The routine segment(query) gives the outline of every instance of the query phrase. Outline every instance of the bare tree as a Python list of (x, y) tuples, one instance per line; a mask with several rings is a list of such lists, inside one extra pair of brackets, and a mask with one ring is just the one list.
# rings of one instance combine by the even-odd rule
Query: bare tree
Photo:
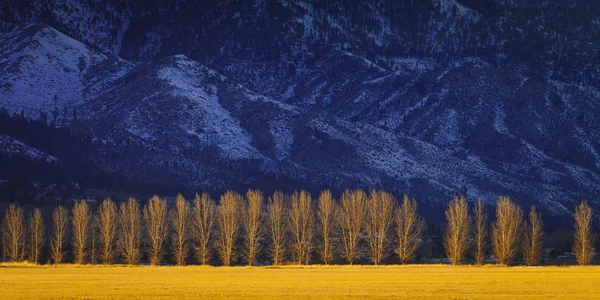
[(474, 255), (475, 261), (477, 265), (482, 265), (484, 262), (486, 257), (487, 241), (488, 213), (484, 203), (480, 199), (476, 204), (474, 208), (474, 243), (475, 248)]
[(268, 229), (270, 234), (271, 244), (271, 250), (270, 250), (274, 265), (280, 265), (283, 259), (286, 241), (286, 226), (285, 221), (287, 217), (287, 210), (284, 201), (285, 197), (283, 193), (277, 190), (272, 197), (269, 197), (268, 204)]
[(500, 197), (497, 204), (496, 211), (496, 221), (494, 222), (492, 236), (494, 247), (494, 255), (500, 265), (501, 264), (509, 265), (519, 252), (519, 247), (523, 232), (523, 211), (507, 197)]
[(8, 259), (13, 262), (19, 262), (24, 260), (26, 230), (24, 223), (24, 214), (22, 208), (19, 206), (11, 203), (5, 213), (5, 228), (6, 234), (5, 241), (7, 245), (7, 250)]
[(118, 216), (119, 222), (120, 233), (117, 237), (118, 245), (121, 254), (125, 262), (130, 265), (134, 265), (138, 263), (140, 258), (141, 239), (142, 235), (141, 228), (141, 222), (140, 207), (138, 203), (134, 198), (130, 198), (125, 202), (121, 203)]
[(359, 259), (359, 254), (360, 238), (364, 231), (367, 211), (366, 206), (366, 201), (367, 197), (364, 191), (360, 190), (351, 191), (347, 189), (342, 195), (340, 199), (339, 226), (344, 249), (344, 255), (351, 266)]
[(390, 243), (395, 210), (395, 198), (389, 193), (382, 191), (373, 190), (367, 205), (366, 232), (369, 243), (369, 256), (375, 265), (379, 265), (387, 256), (387, 249)]
[(91, 215), (89, 207), (86, 201), (82, 200), (83, 201), (76, 202), (72, 211), (72, 231), (73, 237), (72, 244), (76, 264), (84, 264), (88, 258), (90, 221)]
[(98, 209), (99, 219), (98, 224), (100, 243), (100, 250), (99, 252), (101, 261), (105, 264), (109, 264), (113, 263), (116, 253), (115, 244), (117, 236), (117, 224), (118, 218), (117, 211), (117, 207), (113, 201), (109, 198), (106, 198), (101, 204)]
[(163, 199), (161, 199), (157, 196), (153, 196), (144, 207), (143, 212), (144, 222), (147, 233), (146, 237), (147, 239), (146, 243), (148, 247), (148, 255), (152, 266), (159, 265), (164, 255), (164, 244), (168, 237), (168, 213), (167, 202)]
[(62, 263), (64, 259), (65, 255), (65, 248), (67, 241), (68, 230), (69, 220), (68, 210), (62, 206), (57, 206), (53, 213), (53, 233), (51, 243), (51, 257), (55, 264)]
[(299, 193), (296, 190), (290, 197), (289, 225), (292, 241), (291, 253), (294, 263), (299, 264), (307, 264), (310, 260), (310, 254), (312, 250), (313, 235), (314, 229), (314, 219), (312, 198), (310, 193), (304, 190)]
[(40, 256), (44, 242), (45, 226), (40, 209), (36, 208), (30, 214), (28, 219), (30, 240), (29, 246), (30, 252), (30, 261), (36, 264), (40, 262)]
[(99, 261), (97, 261), (98, 255), (98, 246), (99, 224), (99, 216), (93, 213), (91, 215), (89, 232), (90, 238), (89, 245), (90, 243), (90, 249), (89, 253), (90, 253), (89, 261), (91, 264), (95, 264)]
[(594, 255), (593, 250), (593, 245), (595, 241), (595, 236), (592, 223), (593, 217), (593, 213), (591, 208), (584, 199), (575, 209), (575, 228), (573, 252), (574, 252), (579, 265), (589, 265)]
[(2, 261), (6, 261), (7, 253), (8, 252), (7, 250), (8, 244), (6, 238), (6, 223), (4, 218), (0, 224), (1, 241), (2, 245)]
[(218, 238), (219, 253), (223, 263), (226, 266), (230, 266), (233, 262), (235, 258), (237, 242), (239, 235), (239, 227), (240, 213), (239, 211), (242, 206), (242, 196), (237, 193), (228, 190), (224, 195), (221, 196), (220, 203), (218, 209), (218, 214), (217, 218), (219, 231), (219, 240)]
[(245, 249), (248, 265), (252, 266), (255, 259), (261, 249), (260, 243), (263, 233), (263, 219), (262, 215), (264, 198), (262, 192), (258, 190), (248, 190), (245, 199), (243, 221), (245, 233), (246, 249)]
[(207, 265), (211, 254), (210, 247), (215, 218), (216, 204), (206, 192), (200, 197), (197, 193), (194, 200), (194, 210), (193, 221), (196, 245), (197, 247), (197, 251), (196, 255), (202, 265)]
[(523, 250), (523, 254), (525, 261), (528, 266), (532, 266), (539, 265), (543, 254), (543, 222), (540, 213), (536, 210), (535, 206), (532, 206), (529, 215), (529, 223), (527, 229), (525, 233), (525, 241)]
[(420, 243), (421, 237), (425, 229), (425, 223), (422, 217), (417, 213), (417, 202), (413, 199), (411, 200), (405, 195), (402, 203), (396, 211), (396, 234), (397, 242), (395, 251), (399, 256), (401, 263), (405, 264), (413, 260)]
[(189, 246), (191, 232), (190, 231), (190, 206), (180, 193), (176, 198), (176, 203), (175, 208), (171, 210), (170, 214), (171, 224), (173, 228), (173, 233), (171, 243), (175, 258), (176, 263), (179, 267), (185, 265), (186, 260), (189, 255), (190, 249), (190, 244)]
[(448, 257), (453, 265), (458, 265), (465, 257), (467, 253), (469, 236), (470, 222), (467, 201), (462, 196), (459, 198), (454, 198), (449, 204), (445, 214), (448, 222), (444, 241), (444, 245)]
[(336, 224), (336, 212), (338, 211), (337, 204), (333, 198), (330, 191), (326, 190), (321, 193), (318, 200), (318, 210), (317, 217), (318, 215), (319, 232), (322, 242), (322, 246), (320, 250), (322, 260), (326, 264), (330, 264), (333, 259), (334, 253), (334, 244)]

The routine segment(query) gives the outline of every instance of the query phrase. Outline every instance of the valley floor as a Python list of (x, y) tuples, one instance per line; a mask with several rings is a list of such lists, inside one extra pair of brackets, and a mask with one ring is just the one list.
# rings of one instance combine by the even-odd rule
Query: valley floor
[(171, 298), (175, 299), (222, 298), (238, 299), (359, 298), (391, 298), (464, 299), (468, 298), (519, 299), (529, 298), (576, 299), (600, 298), (600, 267), (480, 267), (468, 266), (454, 267), (441, 265), (389, 266), (380, 267), (358, 266), (262, 267), (202, 267), (198, 266), (176, 267), (72, 266), (43, 266), (39, 267), (0, 265), (0, 299), (134, 299)]

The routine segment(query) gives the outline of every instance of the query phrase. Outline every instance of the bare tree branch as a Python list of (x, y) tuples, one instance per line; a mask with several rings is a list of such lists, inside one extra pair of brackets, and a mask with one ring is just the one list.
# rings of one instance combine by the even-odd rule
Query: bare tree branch
[(280, 265), (284, 257), (285, 245), (287, 241), (286, 236), (286, 226), (285, 221), (287, 217), (287, 208), (284, 202), (285, 201), (285, 197), (282, 192), (276, 191), (268, 201), (268, 208), (269, 215), (268, 222), (268, 226), (271, 242), (271, 250), (270, 250), (274, 265)]
[(591, 208), (586, 201), (582, 201), (576, 208), (575, 213), (575, 233), (574, 235), (575, 239), (573, 248), (579, 265), (589, 265), (593, 257), (593, 245), (595, 241), (595, 235), (593, 231), (592, 221), (593, 219), (593, 213)]
[(401, 204), (396, 213), (396, 236), (397, 240), (396, 245), (396, 251), (402, 263), (405, 264), (413, 260), (420, 243), (421, 237), (425, 229), (425, 223), (417, 211), (417, 202), (413, 199), (411, 200), (405, 195)]
[(228, 190), (224, 195), (221, 196), (220, 203), (218, 209), (218, 214), (217, 219), (219, 227), (219, 238), (217, 242), (219, 246), (219, 251), (222, 261), (225, 266), (229, 266), (234, 262), (239, 234), (239, 227), (240, 213), (239, 211), (242, 206), (242, 196), (237, 193)]
[(447, 224), (447, 228), (444, 240), (444, 245), (448, 257), (453, 265), (458, 265), (465, 257), (467, 253), (470, 227), (470, 219), (468, 209), (468, 205), (463, 196), (459, 198), (455, 198), (450, 202), (446, 211)]
[(207, 265), (211, 254), (211, 243), (216, 211), (216, 204), (206, 192), (200, 197), (197, 193), (194, 200), (194, 208), (193, 221), (196, 245), (198, 249), (196, 255), (202, 265)]
[(157, 196), (153, 196), (144, 207), (143, 212), (144, 222), (147, 232), (146, 239), (147, 239), (146, 243), (148, 247), (148, 256), (150, 259), (151, 265), (155, 266), (160, 264), (164, 254), (164, 245), (167, 239), (168, 233), (168, 210), (166, 201)]
[(500, 197), (497, 204), (496, 211), (496, 220), (493, 226), (493, 233), (494, 255), (499, 264), (510, 264), (519, 252), (520, 247), (519, 247), (523, 232), (523, 211), (507, 197)]
[(330, 191), (326, 190), (321, 193), (318, 200), (318, 212), (317, 212), (319, 228), (319, 233), (321, 238), (322, 244), (320, 251), (322, 260), (326, 264), (330, 264), (334, 257), (334, 243), (337, 223), (336, 220), (336, 214), (338, 210), (337, 203), (333, 198)]
[(191, 234), (190, 229), (190, 206), (181, 194), (179, 194), (176, 199), (176, 204), (174, 209), (172, 209), (170, 213), (171, 225), (173, 229), (173, 233), (171, 241), (171, 245), (174, 253), (174, 257), (177, 265), (181, 266), (185, 265), (186, 260), (189, 255), (190, 249), (189, 243)]
[(369, 258), (377, 265), (381, 264), (382, 260), (386, 258), (388, 254), (387, 249), (391, 241), (392, 229), (396, 207), (395, 208), (396, 199), (389, 193), (382, 191), (373, 190), (369, 199), (367, 207), (366, 229), (366, 233), (369, 243)]

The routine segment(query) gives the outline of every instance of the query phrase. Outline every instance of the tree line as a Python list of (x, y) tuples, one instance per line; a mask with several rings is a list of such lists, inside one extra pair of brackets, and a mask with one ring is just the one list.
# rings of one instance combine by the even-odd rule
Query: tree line
[[(101, 202), (95, 211), (83, 200), (75, 203), (71, 209), (61, 205), (54, 208), (49, 236), (40, 209), (36, 208), (25, 218), (23, 208), (13, 203), (6, 210), (2, 223), (1, 237), (3, 261), (41, 263), (42, 250), (48, 245), (49, 263), (66, 263), (67, 251), (71, 250), (74, 264), (138, 264), (144, 257), (153, 265), (165, 264), (165, 255), (170, 254), (175, 265), (184, 265), (194, 258), (202, 265), (208, 265), (216, 255), (221, 265), (246, 264), (252, 266), (260, 255), (269, 257), (273, 265), (318, 263), (331, 264), (336, 256), (342, 256), (348, 264), (355, 264), (365, 257), (377, 266), (391, 255), (397, 255), (403, 265), (414, 261), (426, 227), (423, 217), (419, 214), (417, 201), (406, 196), (399, 202), (388, 192), (377, 190), (367, 193), (362, 190), (346, 190), (339, 199), (334, 199), (330, 191), (323, 191), (316, 200), (306, 190), (287, 195), (277, 191), (266, 199), (260, 190), (249, 190), (244, 196), (231, 190), (220, 196), (219, 204), (206, 193), (196, 196), (191, 204), (179, 194), (171, 208), (165, 199), (155, 196), (142, 206), (134, 197), (118, 204), (109, 198)], [(507, 197), (499, 197), (495, 207), (495, 222), (488, 223), (488, 209), (482, 201), (477, 201), (471, 208), (464, 197), (457, 197), (449, 202), (446, 212), (447, 225), (442, 244), (450, 262), (455, 265), (461, 264), (469, 256), (474, 258), (475, 264), (483, 265), (489, 253), (493, 255), (497, 263), (509, 265), (520, 257), (530, 266), (539, 265), (543, 256), (543, 221), (540, 213), (532, 206), (526, 219), (521, 208)], [(576, 207), (574, 218), (575, 237), (573, 251), (580, 266), (590, 264), (594, 254), (593, 212), (585, 200)]]

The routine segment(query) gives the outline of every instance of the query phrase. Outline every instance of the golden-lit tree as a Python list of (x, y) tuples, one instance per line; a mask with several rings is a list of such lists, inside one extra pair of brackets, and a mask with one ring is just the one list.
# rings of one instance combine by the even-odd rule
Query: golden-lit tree
[(486, 256), (487, 243), (488, 225), (488, 213), (484, 203), (480, 199), (476, 204), (474, 208), (474, 255), (475, 261), (477, 265), (481, 265), (484, 263)]
[(360, 190), (351, 191), (347, 189), (342, 195), (340, 199), (339, 220), (338, 222), (344, 249), (344, 256), (351, 265), (355, 263), (359, 258), (359, 254), (360, 238), (364, 231), (367, 212), (366, 205), (367, 196), (364, 191)]
[(69, 219), (68, 211), (64, 206), (59, 206), (54, 209), (53, 215), (53, 230), (51, 242), (51, 258), (54, 263), (62, 263), (64, 259), (65, 255), (65, 249), (67, 242)]
[(26, 230), (24, 222), (24, 214), (22, 208), (19, 206), (11, 203), (6, 211), (4, 220), (5, 226), (5, 242), (7, 246), (7, 255), (9, 260), (13, 262), (18, 262), (23, 261), (25, 253), (25, 244)]
[(39, 208), (35, 208), (30, 214), (28, 219), (29, 231), (29, 239), (30, 237), (29, 247), (30, 261), (36, 264), (40, 262), (40, 255), (44, 244), (45, 226), (42, 216), (42, 214)]
[(496, 209), (496, 219), (494, 223), (492, 235), (494, 250), (494, 255), (498, 263), (509, 265), (519, 252), (519, 247), (523, 232), (523, 213), (521, 209), (507, 197), (499, 197)]
[(99, 216), (96, 214), (92, 213), (92, 217), (90, 221), (90, 256), (89, 260), (91, 264), (97, 264), (98, 260), (98, 251), (99, 229)]
[(470, 224), (470, 220), (468, 208), (468, 204), (462, 195), (460, 198), (455, 198), (450, 202), (446, 211), (447, 225), (446, 233), (444, 239), (444, 246), (448, 257), (453, 265), (458, 265), (465, 257), (467, 253), (468, 247)]
[(259, 244), (263, 234), (263, 218), (262, 216), (264, 199), (261, 190), (248, 190), (246, 194), (244, 206), (244, 212), (242, 220), (243, 221), (245, 237), (245, 252), (248, 265), (252, 266), (255, 259), (261, 249)]
[(211, 254), (211, 243), (216, 211), (216, 204), (210, 197), (208, 193), (205, 193), (200, 196), (196, 194), (194, 201), (193, 221), (195, 241), (197, 250), (196, 255), (201, 264), (204, 265), (208, 264)]
[(285, 197), (283, 193), (277, 190), (272, 197), (269, 197), (267, 208), (268, 212), (268, 228), (271, 241), (271, 247), (270, 252), (274, 265), (279, 265), (283, 260), (286, 242), (286, 225), (285, 221), (287, 217), (287, 211), (285, 203)]
[(121, 255), (126, 264), (130, 265), (134, 265), (138, 263), (140, 259), (142, 232), (142, 228), (140, 209), (138, 202), (133, 197), (124, 202), (121, 203), (118, 216), (120, 233), (117, 236), (117, 244)]
[(72, 211), (72, 232), (73, 236), (72, 243), (74, 257), (77, 264), (84, 264), (89, 256), (89, 236), (91, 213), (88, 205), (86, 201), (82, 200), (83, 201), (76, 202)]
[(171, 238), (171, 245), (176, 263), (179, 267), (185, 265), (186, 260), (189, 255), (190, 250), (190, 246), (189, 244), (191, 236), (190, 221), (190, 206), (181, 194), (177, 194), (175, 208), (171, 209), (170, 215), (171, 225), (173, 229), (173, 234)]
[(575, 209), (575, 229), (573, 251), (574, 252), (579, 265), (589, 265), (594, 255), (593, 250), (593, 245), (595, 241), (595, 236), (592, 223), (593, 219), (593, 213), (591, 208), (586, 201), (582, 201)]
[(326, 190), (321, 193), (318, 200), (318, 213), (317, 211), (319, 233), (322, 243), (320, 251), (321, 258), (325, 264), (330, 264), (334, 257), (334, 244), (336, 225), (336, 212), (338, 211), (337, 204), (333, 198), (330, 191)]
[(525, 234), (525, 241), (523, 249), (523, 254), (525, 262), (528, 266), (532, 266), (539, 265), (542, 258), (543, 252), (543, 222), (540, 213), (536, 210), (535, 206), (532, 206), (529, 215), (529, 222)]
[(101, 204), (98, 209), (98, 213), (99, 217), (98, 221), (99, 241), (100, 246), (99, 255), (102, 263), (107, 264), (113, 263), (116, 253), (116, 249), (115, 245), (117, 236), (117, 228), (118, 216), (117, 207), (113, 201), (110, 198), (106, 198)]
[(8, 244), (6, 240), (6, 235), (5, 220), (3, 219), (1, 223), (0, 221), (0, 241), (2, 244), (2, 261), (6, 261), (7, 254), (7, 250)]
[(421, 237), (425, 229), (425, 223), (423, 219), (417, 211), (417, 203), (415, 199), (410, 200), (405, 194), (402, 204), (396, 209), (396, 247), (395, 251), (399, 256), (401, 263), (405, 264), (413, 260), (415, 257), (416, 252), (420, 244)]
[(155, 195), (148, 202), (143, 209), (144, 226), (147, 231), (146, 240), (148, 255), (151, 265), (155, 266), (160, 264), (164, 254), (164, 245), (168, 237), (169, 224), (168, 223), (168, 211), (167, 202)]
[(290, 197), (289, 224), (292, 245), (291, 249), (292, 259), (295, 264), (308, 264), (310, 260), (310, 255), (312, 250), (314, 227), (314, 212), (312, 198), (310, 193), (304, 190), (299, 193), (296, 190)]
[(374, 264), (379, 265), (387, 255), (387, 250), (392, 233), (391, 231), (394, 219), (395, 207), (396, 199), (389, 193), (382, 191), (373, 190), (367, 204), (366, 231), (366, 236), (368, 237), (369, 255)]
[(236, 254), (236, 249), (239, 236), (239, 223), (241, 215), (240, 210), (242, 207), (243, 201), (243, 197), (237, 193), (232, 191), (228, 191), (223, 195), (221, 196), (217, 217), (218, 229), (219, 237), (217, 241), (219, 253), (223, 263), (226, 266), (230, 266), (234, 261)]

